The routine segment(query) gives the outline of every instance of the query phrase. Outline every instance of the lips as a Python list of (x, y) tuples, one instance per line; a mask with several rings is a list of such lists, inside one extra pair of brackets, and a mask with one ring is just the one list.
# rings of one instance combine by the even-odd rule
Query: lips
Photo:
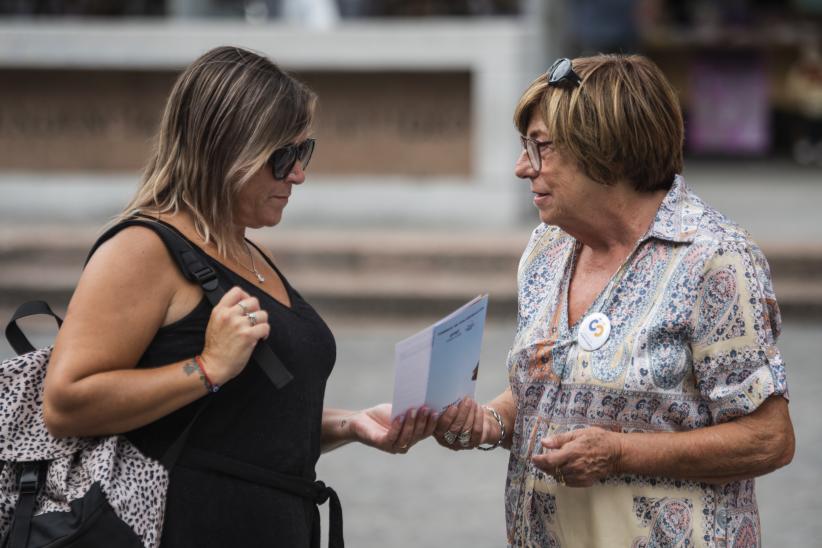
[(552, 199), (552, 195), (548, 193), (544, 193), (532, 191), (534, 196), (533, 201), (535, 205), (539, 208), (546, 207), (551, 203)]

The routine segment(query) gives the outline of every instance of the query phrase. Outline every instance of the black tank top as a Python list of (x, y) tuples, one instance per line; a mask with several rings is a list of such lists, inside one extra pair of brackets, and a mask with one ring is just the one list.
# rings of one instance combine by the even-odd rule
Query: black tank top
[[(240, 374), (208, 397), (214, 399), (196, 422), (185, 447), (210, 452), (243, 463), (311, 480), (315, 479), (315, 466), (320, 454), (321, 423), (325, 385), (336, 359), (335, 341), (327, 325), (267, 258), (269, 264), (280, 276), (292, 302), (289, 308), (200, 250), (202, 255), (228, 285), (237, 285), (259, 299), (261, 307), (269, 314), (270, 337), (261, 344), (269, 344), (295, 378), (279, 391), (254, 362), (249, 363)], [(315, 504), (290, 494), (179, 465), (173, 471), (167, 499), (162, 548), (217, 546), (309, 546), (319, 541), (311, 538), (316, 512)], [(150, 368), (190, 358), (202, 351), (211, 307), (205, 296), (187, 316), (158, 330), (137, 366)], [(186, 426), (202, 402), (198, 400), (150, 424), (125, 434), (146, 455), (158, 458)]]

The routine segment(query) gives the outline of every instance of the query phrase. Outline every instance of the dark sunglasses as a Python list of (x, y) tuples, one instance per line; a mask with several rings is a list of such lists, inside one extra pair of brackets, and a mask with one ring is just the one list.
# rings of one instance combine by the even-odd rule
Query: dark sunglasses
[(535, 139), (520, 135), (521, 145), (526, 152), (531, 166), (535, 171), (539, 172), (541, 169), (541, 152), (542, 148), (552, 145), (554, 141), (539, 141)]
[(570, 84), (575, 87), (580, 85), (582, 80), (578, 74), (573, 69), (571, 60), (567, 58), (560, 58), (553, 63), (546, 74), (548, 86), (552, 86), (561, 87), (566, 84)]
[(273, 176), (276, 180), (281, 180), (286, 178), (292, 170), (296, 162), (300, 161), (302, 169), (306, 169), (312, 156), (315, 146), (315, 138), (309, 138), (302, 142), (297, 144), (291, 144), (275, 150), (269, 158), (267, 163), (271, 167)]

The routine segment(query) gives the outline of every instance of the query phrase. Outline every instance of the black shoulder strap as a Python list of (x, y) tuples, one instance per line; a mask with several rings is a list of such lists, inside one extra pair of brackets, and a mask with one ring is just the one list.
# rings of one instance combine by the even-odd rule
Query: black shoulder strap
[[(99, 246), (124, 228), (131, 226), (143, 226), (151, 229), (160, 236), (183, 275), (191, 281), (199, 284), (212, 306), (216, 306), (227, 290), (217, 274), (204, 258), (177, 230), (162, 221), (139, 218), (131, 218), (110, 228), (98, 239), (88, 255), (87, 262)], [(282, 362), (266, 343), (262, 342), (257, 344), (252, 354), (252, 358), (279, 390), (294, 378)]]
[[(219, 282), (215, 272), (195, 249), (174, 229), (169, 225), (160, 221), (140, 218), (131, 218), (111, 227), (98, 238), (86, 258), (86, 265), (100, 246), (125, 228), (132, 226), (142, 226), (153, 230), (163, 241), (172, 258), (178, 266), (182, 274), (191, 281), (201, 285), (212, 305), (216, 305), (219, 300), (226, 291), (220, 291)], [(212, 295), (217, 297), (212, 299)]]
[(62, 319), (56, 314), (52, 310), (46, 302), (37, 300), (24, 303), (17, 308), (6, 327), (5, 334), (7, 340), (18, 355), (21, 355), (35, 350), (35, 348), (25, 335), (17, 324), (17, 320), (34, 315), (47, 315), (53, 317), (57, 323), (58, 329), (62, 324)]

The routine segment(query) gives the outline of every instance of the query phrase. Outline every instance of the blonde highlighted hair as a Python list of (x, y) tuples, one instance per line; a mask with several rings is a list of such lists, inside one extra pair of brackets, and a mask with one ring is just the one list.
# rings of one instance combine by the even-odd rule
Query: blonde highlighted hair
[(525, 135), (533, 114), (539, 112), (557, 149), (575, 161), (590, 179), (610, 186), (625, 178), (639, 191), (652, 191), (671, 188), (675, 174), (682, 172), (684, 129), (681, 111), (677, 95), (659, 68), (647, 58), (639, 55), (602, 54), (572, 60), (573, 69), (582, 79), (580, 86), (548, 86), (545, 74), (534, 80), (523, 94), (515, 110), (514, 122), (521, 134)]
[(192, 215), (196, 232), (206, 243), (214, 242), (220, 254), (236, 257), (244, 250), (233, 234), (235, 202), (238, 192), (265, 163), (275, 149), (293, 142), (311, 127), (317, 96), (304, 85), (286, 73), (266, 57), (239, 47), (218, 47), (205, 53), (186, 68), (178, 78), (168, 98), (154, 147), (137, 192), (115, 222), (127, 217), (136, 209), (160, 215), (186, 211)]

